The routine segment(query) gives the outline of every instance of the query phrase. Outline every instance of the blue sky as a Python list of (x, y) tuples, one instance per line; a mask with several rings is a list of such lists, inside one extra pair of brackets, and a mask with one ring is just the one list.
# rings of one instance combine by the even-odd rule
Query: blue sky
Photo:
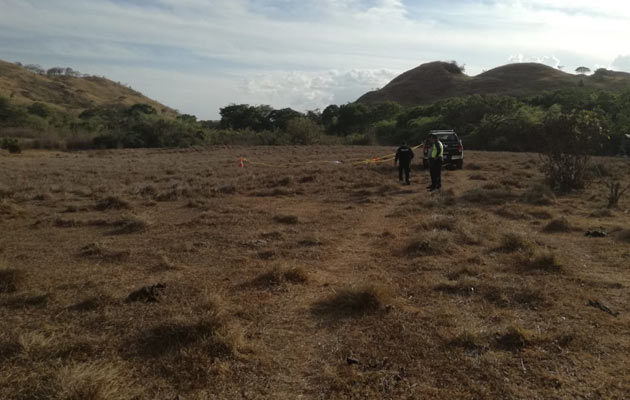
[(509, 62), (539, 61), (569, 72), (580, 66), (630, 71), (630, 5), (627, 1), (605, 0), (462, 0), (440, 1), (415, 0), (0, 0), (0, 59), (40, 64), (45, 67), (69, 66), (82, 72), (104, 76), (129, 85), (149, 96), (181, 111), (205, 118), (217, 118), (220, 107), (233, 103), (266, 104), (305, 110), (353, 101), (366, 91), (383, 86), (395, 76), (422, 63), (437, 60), (455, 60), (466, 65), (467, 72), (472, 75)]

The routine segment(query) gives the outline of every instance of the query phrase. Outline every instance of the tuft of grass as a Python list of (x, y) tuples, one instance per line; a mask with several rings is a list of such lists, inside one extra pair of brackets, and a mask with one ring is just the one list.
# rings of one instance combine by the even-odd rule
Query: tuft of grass
[(179, 266), (173, 262), (165, 255), (161, 255), (160, 258), (159, 262), (155, 265), (154, 270), (159, 271), (164, 271), (175, 270), (179, 269)]
[(277, 215), (273, 217), (273, 220), (278, 223), (284, 224), (293, 225), (297, 224), (299, 221), (298, 217), (294, 215)]
[(500, 205), (514, 199), (514, 194), (510, 190), (498, 188), (494, 189), (475, 188), (477, 189), (472, 189), (464, 193), (461, 197), (464, 200), (471, 203), (475, 203), (489, 205)]
[(513, 232), (509, 232), (502, 235), (501, 244), (499, 248), (501, 251), (508, 252), (514, 252), (523, 250), (527, 250), (531, 248), (532, 244), (528, 239), (521, 235), (517, 233)]
[(449, 233), (445, 231), (432, 231), (418, 238), (410, 240), (405, 246), (403, 250), (403, 254), (409, 257), (416, 257), (429, 255), (442, 254), (449, 247), (453, 246)]
[(46, 307), (51, 296), (51, 295), (47, 293), (43, 294), (39, 294), (25, 293), (9, 298), (2, 302), (2, 306), (13, 309), (19, 309), (35, 307)]
[(496, 334), (495, 338), (497, 346), (502, 350), (511, 351), (517, 351), (522, 349), (526, 347), (531, 341), (530, 339), (531, 335), (529, 332), (519, 327), (511, 326), (503, 333)]
[(470, 180), (474, 180), (487, 181), (487, 179), (485, 175), (479, 174), (472, 174), (469, 178)]
[(459, 347), (471, 352), (482, 352), (487, 350), (488, 346), (485, 342), (483, 336), (479, 333), (474, 333), (465, 329), (464, 331), (460, 333), (448, 341), (447, 345), (454, 347)]
[(564, 271), (564, 264), (555, 254), (548, 252), (533, 251), (517, 257), (517, 266), (519, 270), (527, 272), (536, 271), (541, 271), (551, 273), (559, 273)]
[(547, 233), (551, 233), (570, 232), (571, 228), (568, 221), (565, 217), (560, 217), (551, 221), (544, 227), (543, 231)]
[(145, 231), (150, 225), (147, 219), (143, 217), (135, 215), (131, 215), (114, 222), (113, 225), (117, 227), (109, 233), (114, 235), (118, 234), (127, 234)]
[(450, 280), (457, 280), (461, 277), (477, 277), (481, 275), (483, 273), (477, 268), (475, 268), (466, 266), (461, 268), (456, 271), (449, 273), (445, 276)]
[(555, 196), (553, 192), (549, 186), (544, 185), (540, 184), (536, 184), (527, 190), (522, 196), (523, 201), (530, 204), (537, 205), (551, 205), (555, 203)]
[(336, 316), (358, 316), (373, 313), (384, 310), (387, 306), (391, 304), (391, 292), (383, 287), (374, 285), (365, 285), (365, 286), (343, 289), (337, 291), (326, 299), (320, 301), (314, 304), (313, 311), (317, 314), (326, 314)]
[(15, 218), (21, 216), (24, 210), (18, 206), (14, 204), (9, 202), (8, 200), (2, 199), (0, 202), (0, 216), (6, 218)]
[(17, 291), (20, 287), (24, 280), (24, 274), (22, 270), (14, 269), (12, 268), (0, 267), (0, 293), (13, 293)]
[(456, 230), (457, 224), (457, 219), (452, 216), (434, 214), (426, 220), (418, 227), (425, 230), (442, 230), (452, 232)]
[(144, 358), (160, 358), (174, 355), (184, 349), (194, 347), (198, 351), (202, 351), (205, 355), (218, 358), (228, 358), (236, 355), (242, 344), (242, 338), (237, 330), (228, 330), (227, 322), (223, 316), (214, 312), (209, 312), (195, 320), (186, 319), (182, 318), (160, 323), (139, 334), (134, 347), (137, 355)]
[(113, 209), (115, 210), (128, 209), (130, 208), (130, 203), (127, 201), (117, 196), (109, 196), (98, 201), (94, 207), (95, 210), (99, 211), (103, 211)]
[(58, 372), (57, 379), (58, 388), (55, 398), (66, 400), (125, 400), (139, 398), (141, 392), (133, 385), (129, 368), (101, 361), (96, 362), (74, 364), (63, 368)]
[(293, 267), (289, 268), (276, 266), (263, 273), (253, 280), (252, 285), (260, 287), (269, 287), (278, 286), (287, 283), (305, 283), (309, 279), (307, 271), (301, 267)]

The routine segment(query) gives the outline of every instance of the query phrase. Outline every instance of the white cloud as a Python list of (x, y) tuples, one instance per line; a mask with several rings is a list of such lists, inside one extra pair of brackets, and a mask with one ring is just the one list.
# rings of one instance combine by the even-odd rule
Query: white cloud
[(279, 71), (257, 75), (243, 80), (241, 84), (241, 88), (244, 95), (241, 101), (247, 103), (254, 99), (267, 100), (267, 104), (278, 106), (289, 106), (303, 111), (308, 109), (321, 108), (334, 103), (338, 104), (353, 101), (367, 91), (380, 88), (403, 71), (387, 70), (389, 69), (365, 70), (354, 69), (349, 71), (339, 71), (335, 70), (314, 72), (293, 71), (289, 72)]
[(626, 72), (630, 72), (630, 55), (619, 55), (613, 62), (611, 67), (615, 70)]
[(553, 56), (525, 56), (522, 54), (516, 54), (518, 55), (513, 55), (508, 58), (509, 63), (538, 63), (550, 66), (554, 68), (562, 67), (560, 60), (556, 57), (552, 55)]

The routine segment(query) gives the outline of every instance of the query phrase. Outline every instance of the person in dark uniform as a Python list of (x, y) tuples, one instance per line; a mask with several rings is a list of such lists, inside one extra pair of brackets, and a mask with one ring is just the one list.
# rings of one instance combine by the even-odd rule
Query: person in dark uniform
[(426, 188), (432, 191), (441, 189), (441, 174), (442, 166), (443, 150), (444, 148), (442, 143), (438, 139), (436, 135), (430, 135), (429, 140), (428, 159), (429, 163), (431, 179), (431, 185)]
[(395, 157), (395, 165), (398, 164), (399, 172), (399, 180), (403, 182), (403, 172), (405, 177), (405, 183), (410, 186), (410, 168), (411, 162), (414, 157), (413, 150), (407, 146), (406, 142), (403, 142), (401, 146), (397, 150)]

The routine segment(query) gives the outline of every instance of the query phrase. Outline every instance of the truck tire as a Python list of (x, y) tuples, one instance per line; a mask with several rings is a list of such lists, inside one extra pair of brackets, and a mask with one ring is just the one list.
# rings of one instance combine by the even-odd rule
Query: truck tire
[(462, 169), (463, 167), (463, 160), (460, 159), (455, 161), (455, 165), (456, 169)]

